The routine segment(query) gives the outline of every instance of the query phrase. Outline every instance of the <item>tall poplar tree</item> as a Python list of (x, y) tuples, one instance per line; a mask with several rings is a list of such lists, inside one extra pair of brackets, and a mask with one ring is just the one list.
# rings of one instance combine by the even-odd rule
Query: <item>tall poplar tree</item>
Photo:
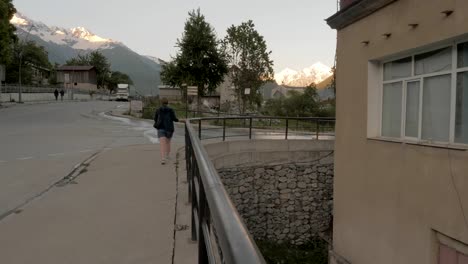
[(221, 49), (221, 43), (217, 38), (213, 28), (205, 19), (199, 9), (189, 12), (189, 17), (185, 23), (184, 30), (181, 38), (177, 40), (176, 47), (179, 49), (173, 61), (167, 64), (162, 67), (161, 77), (163, 82), (169, 84), (181, 87), (183, 83), (197, 86), (199, 95), (204, 95), (215, 91), (218, 85), (222, 83), (227, 72), (227, 61)]

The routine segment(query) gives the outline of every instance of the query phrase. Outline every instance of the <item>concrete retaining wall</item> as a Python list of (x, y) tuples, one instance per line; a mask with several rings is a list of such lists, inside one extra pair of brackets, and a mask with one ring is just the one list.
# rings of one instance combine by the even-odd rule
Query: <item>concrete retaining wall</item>
[[(299, 162), (308, 162), (313, 160), (317, 160), (328, 155), (334, 148), (334, 141), (332, 140), (246, 140), (242, 141), (230, 141), (206, 144), (205, 147), (214, 164), (217, 169), (241, 165), (243, 166), (261, 164), (275, 164)], [(332, 160), (332, 157), (327, 158)]]
[[(319, 234), (329, 236), (331, 231), (333, 196), (333, 178), (334, 172), (333, 141), (289, 140), (254, 140), (250, 141), (235, 141), (210, 144), (206, 145), (207, 152), (212, 158), (228, 193), (255, 239), (274, 241), (280, 243), (286, 242), (301, 245)], [(299, 156), (302, 161), (296, 160)]]

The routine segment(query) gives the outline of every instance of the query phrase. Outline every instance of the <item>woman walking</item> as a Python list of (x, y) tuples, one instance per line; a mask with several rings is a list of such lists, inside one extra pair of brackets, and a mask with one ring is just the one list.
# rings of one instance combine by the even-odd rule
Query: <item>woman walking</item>
[(154, 126), (158, 132), (158, 137), (160, 142), (161, 158), (161, 163), (165, 164), (167, 159), (169, 158), (170, 152), (170, 142), (174, 132), (174, 126), (173, 122), (177, 122), (179, 121), (176, 116), (174, 110), (168, 107), (168, 102), (167, 98), (162, 98), (161, 102), (162, 106), (155, 112), (154, 120), (155, 122)]

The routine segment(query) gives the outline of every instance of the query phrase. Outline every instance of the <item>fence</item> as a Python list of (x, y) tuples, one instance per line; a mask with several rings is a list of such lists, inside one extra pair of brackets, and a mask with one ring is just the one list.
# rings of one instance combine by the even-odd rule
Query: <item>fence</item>
[[(56, 85), (58, 86), (34, 86), (24, 85), (26, 86), (21, 86), (21, 92), (26, 94), (27, 93), (54, 93), (55, 89), (59, 90), (63, 89), (67, 91), (69, 90), (73, 90), (73, 93), (80, 94), (89, 94), (91, 90), (83, 89), (69, 88), (65, 88), (62, 86)], [(3, 85), (5, 86), (0, 86), (0, 92), (3, 93), (19, 93), (19, 89), (20, 90), (18, 85)], [(93, 93), (98, 94), (107, 95), (108, 93), (109, 92), (98, 90), (97, 90)]]
[[(302, 132), (309, 134), (314, 131), (312, 139), (321, 140), (323, 133), (334, 134), (332, 130), (335, 122), (335, 118), (297, 118), (275, 117), (223, 117), (221, 118), (194, 118), (186, 121), (185, 131), (187, 180), (189, 184), (189, 195), (192, 206), (192, 240), (198, 240), (198, 263), (211, 263), (242, 264), (265, 263), (264, 259), (236, 209), (231, 201), (217, 172), (201, 142), (202, 139), (221, 138), (225, 141), (227, 137), (226, 130), (236, 128), (249, 133), (237, 134), (237, 136), (245, 136), (252, 139), (259, 129), (259, 124), (270, 124), (265, 129), (270, 130), (275, 123), (275, 130), (282, 131), (285, 140), (293, 133)], [(217, 128), (222, 130), (222, 135), (218, 137), (204, 137), (203, 131), (211, 131), (217, 126), (209, 123), (214, 121), (223, 124)], [(310, 126), (301, 125), (301, 129), (299, 129), (301, 122)], [(297, 128), (289, 126), (295, 124)], [(203, 129), (204, 125), (209, 127)], [(230, 126), (227, 121), (231, 122)]]
[(195, 118), (190, 121), (197, 123), (198, 135), (200, 139), (221, 139), (224, 141), (229, 138), (237, 138), (241, 137), (251, 139), (332, 139), (334, 138), (335, 118), (299, 117), (279, 117), (257, 116), (234, 116), (232, 117), (217, 117)]

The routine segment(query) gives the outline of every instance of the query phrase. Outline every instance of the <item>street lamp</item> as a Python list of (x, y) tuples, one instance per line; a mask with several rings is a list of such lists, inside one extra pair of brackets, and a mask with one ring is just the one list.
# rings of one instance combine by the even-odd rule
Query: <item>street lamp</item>
[[(24, 50), (24, 46), (20, 46), (19, 57), (19, 78), (18, 103), (22, 103), (22, 59)], [(24, 43), (27, 44), (28, 39), (31, 31), (34, 26), (32, 23), (27, 33)]]

